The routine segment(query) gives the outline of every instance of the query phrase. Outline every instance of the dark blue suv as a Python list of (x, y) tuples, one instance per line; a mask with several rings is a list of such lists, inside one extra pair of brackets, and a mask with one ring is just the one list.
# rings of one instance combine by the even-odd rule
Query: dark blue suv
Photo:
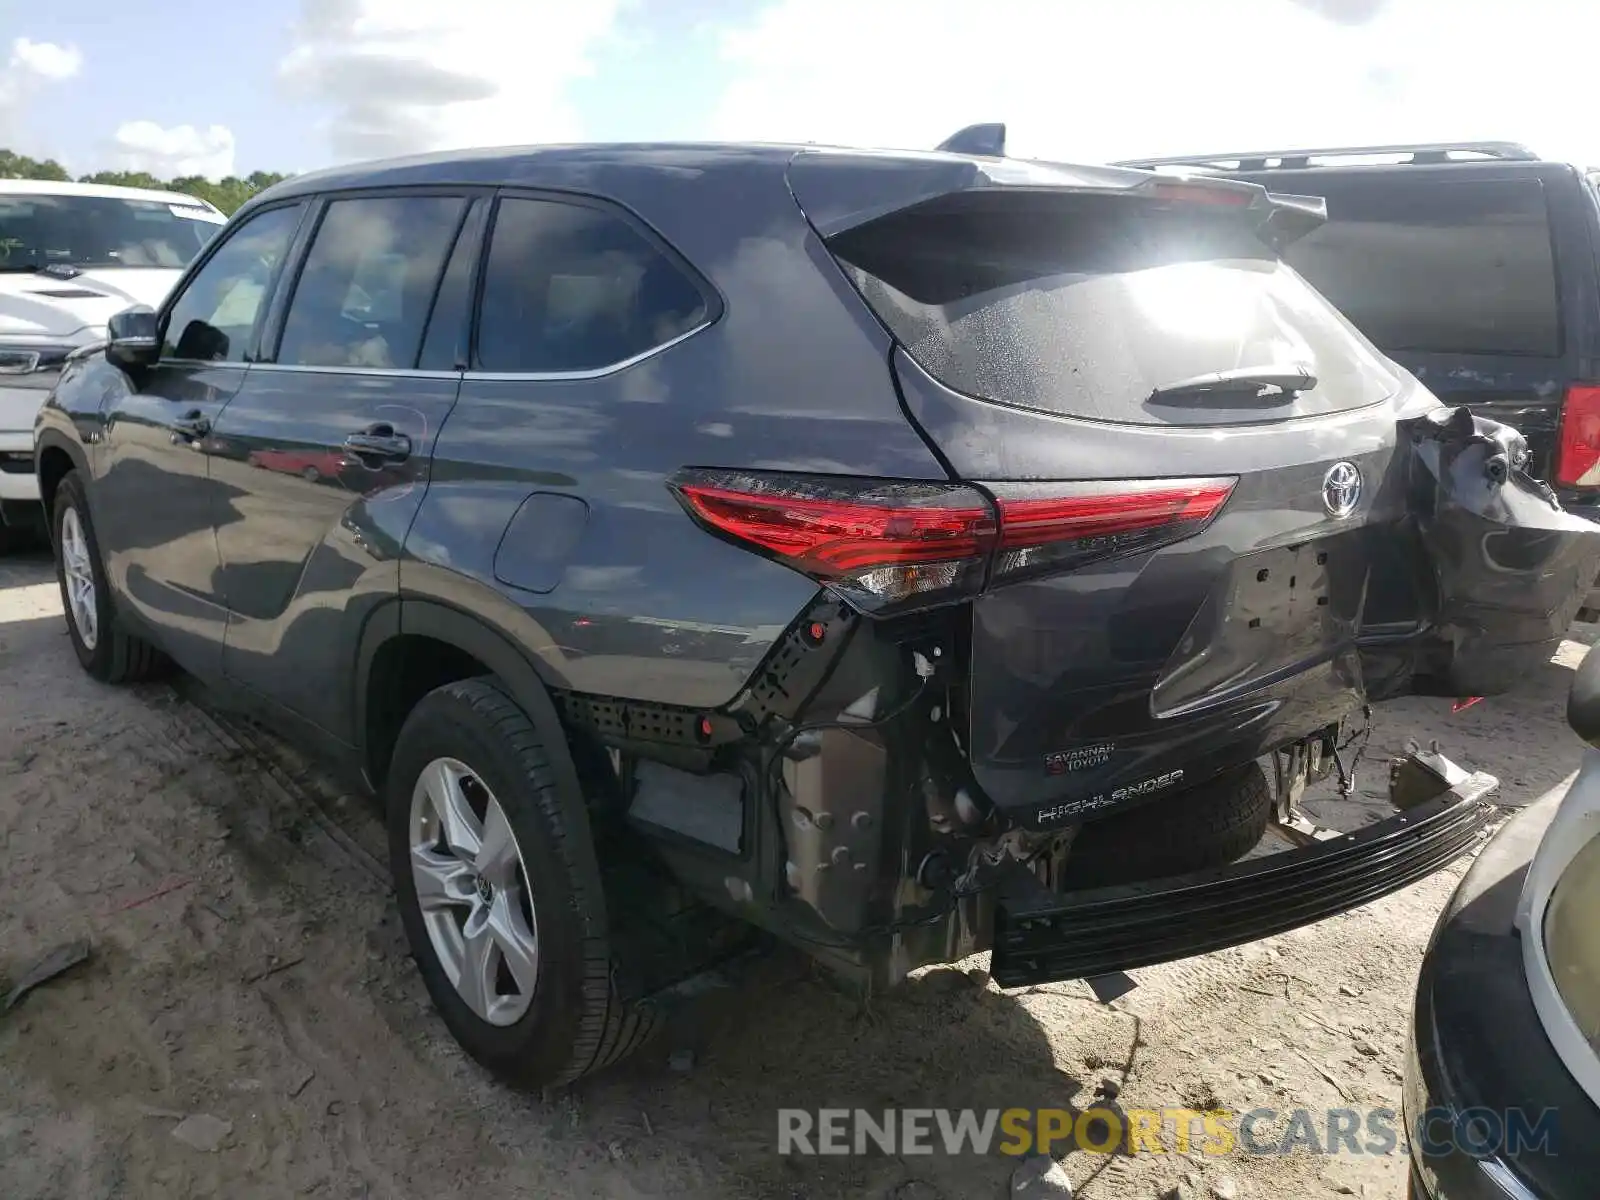
[[(1527, 447), (1513, 430), (1448, 409), (1380, 353), (1280, 258), (1322, 219), (1322, 205), (1241, 183), (963, 155), (721, 145), (491, 150), (386, 162), (302, 176), (253, 199), (193, 264), (159, 313), (134, 309), (113, 319), (108, 345), (74, 355), (38, 421), (35, 451), (75, 653), (98, 680), (131, 681), (174, 661), (232, 703), (359, 775), (386, 800), (399, 905), (418, 964), (448, 1026), (470, 1053), (510, 1078), (563, 1082), (615, 1059), (647, 1032), (660, 988), (756, 926), (803, 947), (849, 978), (882, 986), (920, 965), (990, 948), (1001, 985), (1099, 974), (1235, 943), (1340, 911), (1430, 872), (1469, 845), (1489, 810), (1456, 797), (1274, 859), (1233, 865), (1312, 772), (1336, 764), (1364, 705), (1409, 691), (1454, 696), (1502, 691), (1559, 639), (1600, 559), (1600, 529), (1567, 515), (1527, 472)], [(1298, 767), (1275, 798), (1257, 761), (1280, 751)]]

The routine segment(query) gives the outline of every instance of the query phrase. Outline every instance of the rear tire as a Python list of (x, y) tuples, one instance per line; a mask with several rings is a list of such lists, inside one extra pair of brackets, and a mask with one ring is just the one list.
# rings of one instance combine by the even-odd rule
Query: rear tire
[(71, 471), (59, 482), (51, 514), (51, 536), (57, 574), (69, 636), (80, 664), (92, 678), (112, 684), (135, 682), (157, 676), (168, 667), (168, 659), (150, 643), (119, 628), (80, 474)]
[[(451, 1034), (474, 1059), (506, 1081), (529, 1087), (562, 1085), (617, 1061), (646, 1041), (657, 1025), (653, 1008), (621, 1003), (613, 984), (605, 898), (582, 797), (563, 796), (538, 732), (517, 704), (491, 679), (478, 678), (445, 685), (423, 697), (404, 722), (385, 787), (391, 863), (403, 924), (424, 983)], [(440, 792), (456, 803), (454, 823), (441, 818)], [(510, 850), (486, 850), (497, 842)]]
[(1135, 882), (1225, 865), (1245, 855), (1264, 835), (1272, 810), (1272, 791), (1263, 769), (1256, 763), (1225, 773), (1198, 786), (1083, 826), (1074, 842), (1062, 876), (1062, 886), (1068, 890)]

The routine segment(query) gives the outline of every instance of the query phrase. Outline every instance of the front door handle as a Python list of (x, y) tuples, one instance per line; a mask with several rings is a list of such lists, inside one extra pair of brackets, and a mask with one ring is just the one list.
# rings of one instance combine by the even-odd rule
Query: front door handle
[(201, 410), (195, 409), (171, 421), (171, 440), (173, 444), (191, 443), (196, 439), (203, 438), (211, 432), (211, 421)]
[(412, 440), (406, 435), (395, 431), (392, 426), (381, 424), (348, 435), (343, 444), (345, 449), (358, 456), (375, 457), (394, 461), (405, 460), (412, 453)]

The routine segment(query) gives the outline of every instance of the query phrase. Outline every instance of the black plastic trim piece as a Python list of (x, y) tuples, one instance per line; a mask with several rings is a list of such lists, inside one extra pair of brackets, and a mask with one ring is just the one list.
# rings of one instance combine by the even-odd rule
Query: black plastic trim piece
[(1197, 166), (1228, 170), (1225, 164), (1238, 163), (1232, 170), (1243, 171), (1278, 169), (1304, 169), (1312, 158), (1383, 156), (1407, 154), (1414, 164), (1447, 162), (1451, 153), (1474, 153), (1485, 159), (1504, 161), (1539, 161), (1539, 156), (1525, 146), (1508, 142), (1442, 142), (1432, 143), (1337, 147), (1323, 147), (1146, 158), (1117, 161), (1111, 165), (1146, 170), (1164, 166)]
[(1306, 925), (1380, 898), (1443, 867), (1467, 850), (1499, 810), (1486, 800), (1498, 785), (1492, 776), (1478, 775), (1433, 801), (1343, 837), (1214, 870), (1135, 884), (1020, 900), (1003, 896), (996, 909), (991, 970), (1002, 988), (1089, 977), (1215, 951)]

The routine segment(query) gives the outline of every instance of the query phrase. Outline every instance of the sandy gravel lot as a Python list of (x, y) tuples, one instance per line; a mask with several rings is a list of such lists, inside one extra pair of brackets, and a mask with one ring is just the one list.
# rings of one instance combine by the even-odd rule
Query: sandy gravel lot
[[(0, 1193), (8, 1199), (134, 1197), (582, 1197), (1001, 1198), (1015, 1162), (1001, 1158), (780, 1159), (774, 1151), (777, 1107), (996, 1106), (1080, 1104), (1107, 1080), (1121, 1086), (1123, 1104), (1255, 1107), (1398, 1105), (1405, 1023), (1421, 950), (1463, 863), (1379, 904), (1265, 943), (1137, 973), (1140, 988), (1108, 1007), (1075, 982), (1006, 995), (951, 971), (933, 972), (863, 1013), (796, 957), (780, 954), (753, 964), (689, 1010), (636, 1062), (560, 1096), (525, 1096), (503, 1089), (459, 1054), (432, 1013), (408, 959), (381, 867), (382, 830), (369, 802), (342, 795), (315, 770), (269, 739), (211, 717), (182, 683), (116, 691), (89, 682), (73, 661), (46, 557), (0, 559), (0, 980), (60, 942), (87, 936), (93, 958), (0, 1019)], [(1452, 714), (1445, 702), (1404, 701), (1380, 713), (1362, 781), (1374, 794), (1383, 784), (1382, 762), (1410, 737), (1437, 737), (1465, 764), (1500, 774), (1509, 798), (1538, 795), (1577, 767), (1580, 746), (1561, 720), (1568, 678), (1584, 647), (1572, 642), (1519, 695)], [(1252, 1159), (1148, 1154), (1129, 1159), (1071, 1155), (1065, 1165), (1082, 1197), (1228, 1194), (1290, 1200), (1328, 1195), (1400, 1196), (1405, 1172), (1401, 1157)], [(692, 1050), (692, 1068), (673, 1070), (669, 1054)]]

